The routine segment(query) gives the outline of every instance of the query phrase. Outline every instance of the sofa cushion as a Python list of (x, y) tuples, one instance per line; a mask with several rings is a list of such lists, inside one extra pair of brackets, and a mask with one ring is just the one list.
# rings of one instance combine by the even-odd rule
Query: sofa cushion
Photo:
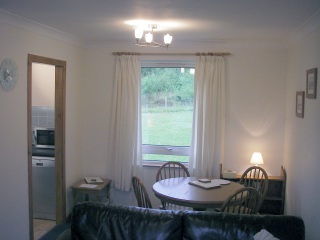
[(135, 207), (119, 206), (97, 203), (89, 202), (85, 202), (76, 205), (73, 210), (72, 216), (71, 227), (72, 238), (77, 240), (104, 239), (122, 240), (124, 239), (128, 240), (133, 239), (137, 240), (154, 239), (164, 240), (167, 239), (181, 239), (181, 216), (182, 212), (177, 212), (166, 210), (153, 210)]
[(208, 240), (215, 239), (226, 239), (231, 240), (254, 239), (254, 235), (263, 229), (264, 229), (271, 233), (273, 236), (282, 240), (303, 240), (305, 236), (304, 222), (301, 218), (292, 216), (259, 215), (243, 215), (227, 213), (207, 212), (202, 212), (202, 213), (190, 211), (182, 215), (182, 228), (183, 238), (187, 240), (198, 239), (204, 239)]

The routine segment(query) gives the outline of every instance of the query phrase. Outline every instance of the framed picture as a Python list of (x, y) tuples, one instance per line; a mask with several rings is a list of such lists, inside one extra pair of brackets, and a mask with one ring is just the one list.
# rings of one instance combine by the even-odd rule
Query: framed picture
[(304, 118), (304, 104), (305, 92), (303, 91), (300, 91), (296, 92), (296, 116), (302, 118)]
[(313, 99), (317, 98), (316, 97), (317, 87), (317, 68), (315, 68), (307, 70), (306, 77), (306, 98)]

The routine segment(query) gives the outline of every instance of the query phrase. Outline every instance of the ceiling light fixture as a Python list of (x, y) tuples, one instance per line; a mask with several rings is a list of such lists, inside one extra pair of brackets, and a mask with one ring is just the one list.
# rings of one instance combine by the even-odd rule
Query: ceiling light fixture
[(149, 47), (163, 47), (168, 48), (172, 41), (172, 37), (173, 38), (171, 35), (167, 34), (164, 37), (164, 44), (158, 43), (154, 41), (153, 40), (153, 30), (158, 28), (156, 24), (151, 24), (147, 26), (151, 31), (145, 34), (145, 41), (141, 41), (143, 34), (144, 33), (142, 28), (136, 28), (135, 33), (136, 43), (134, 44), (138, 46)]

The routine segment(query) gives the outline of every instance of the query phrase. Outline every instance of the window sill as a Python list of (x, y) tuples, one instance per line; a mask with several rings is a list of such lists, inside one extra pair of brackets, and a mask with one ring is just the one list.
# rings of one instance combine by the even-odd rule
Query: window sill
[[(162, 161), (143, 161), (142, 165), (144, 166), (142, 167), (160, 167), (166, 162)], [(188, 163), (184, 163), (182, 161), (182, 165), (183, 164), (188, 168)]]

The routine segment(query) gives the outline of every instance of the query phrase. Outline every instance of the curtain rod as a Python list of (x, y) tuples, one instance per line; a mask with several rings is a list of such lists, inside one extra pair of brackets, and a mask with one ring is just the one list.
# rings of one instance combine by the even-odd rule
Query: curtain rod
[(195, 53), (149, 53), (131, 52), (113, 52), (112, 55), (135, 55), (152, 56), (208, 56), (227, 56), (231, 55), (230, 53), (226, 52), (217, 52), (199, 53), (201, 52)]

